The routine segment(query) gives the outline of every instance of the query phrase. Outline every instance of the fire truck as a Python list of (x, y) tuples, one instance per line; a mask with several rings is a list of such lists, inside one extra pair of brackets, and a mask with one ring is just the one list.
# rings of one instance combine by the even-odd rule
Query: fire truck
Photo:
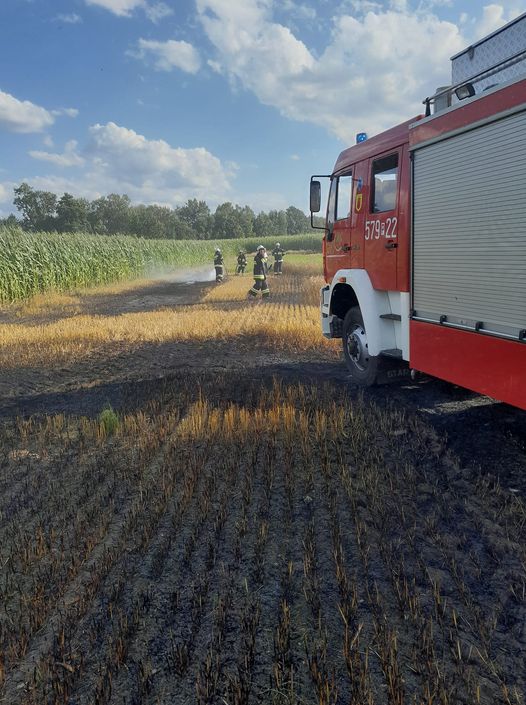
[(344, 356), (352, 381), (365, 387), (376, 383), (387, 366), (423, 372), (526, 410), (526, 13), (452, 58), (452, 85), (442, 87), (424, 101), (426, 112), (369, 139), (364, 133), (357, 134), (357, 143), (340, 153), (331, 175), (310, 177), (311, 220), (321, 208), (321, 178), (330, 179), (322, 250), (326, 285), (321, 289), (321, 322), (324, 336), (342, 339)]

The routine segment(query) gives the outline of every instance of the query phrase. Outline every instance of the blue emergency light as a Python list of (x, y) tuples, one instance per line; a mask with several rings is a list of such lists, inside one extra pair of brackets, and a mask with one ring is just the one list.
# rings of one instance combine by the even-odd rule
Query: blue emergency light
[(356, 143), (358, 144), (363, 142), (367, 140), (368, 137), (366, 132), (361, 132), (356, 134)]

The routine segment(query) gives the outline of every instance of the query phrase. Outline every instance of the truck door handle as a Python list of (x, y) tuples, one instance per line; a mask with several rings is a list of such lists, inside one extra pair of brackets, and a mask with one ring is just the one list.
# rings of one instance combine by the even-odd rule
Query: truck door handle
[(399, 243), (393, 242), (392, 241), (385, 244), (385, 248), (389, 250), (393, 250), (397, 248)]
[(342, 251), (347, 252), (351, 250), (350, 245), (346, 245), (342, 246)]

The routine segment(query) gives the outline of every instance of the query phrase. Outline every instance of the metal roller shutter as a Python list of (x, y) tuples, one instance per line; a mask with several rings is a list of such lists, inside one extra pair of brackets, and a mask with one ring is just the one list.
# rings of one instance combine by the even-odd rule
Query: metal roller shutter
[(414, 317), (434, 321), (444, 320), (451, 324), (517, 338), (526, 328), (526, 115), (523, 111), (414, 150), (413, 169), (413, 301)]

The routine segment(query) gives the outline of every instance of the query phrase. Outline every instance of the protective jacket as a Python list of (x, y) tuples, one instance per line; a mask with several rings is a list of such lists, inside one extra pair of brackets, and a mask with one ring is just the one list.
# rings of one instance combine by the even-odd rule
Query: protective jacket
[(249, 296), (255, 298), (260, 291), (264, 298), (268, 298), (270, 294), (266, 277), (267, 271), (267, 259), (259, 250), (254, 258), (254, 265), (253, 269), (254, 283), (253, 287), (249, 291)]
[(216, 266), (223, 265), (224, 263), (224, 261), (222, 253), (216, 253), (214, 257), (214, 265)]
[(254, 265), (253, 270), (254, 278), (261, 279), (265, 279), (267, 272), (267, 258), (259, 253), (258, 252), (254, 258)]

